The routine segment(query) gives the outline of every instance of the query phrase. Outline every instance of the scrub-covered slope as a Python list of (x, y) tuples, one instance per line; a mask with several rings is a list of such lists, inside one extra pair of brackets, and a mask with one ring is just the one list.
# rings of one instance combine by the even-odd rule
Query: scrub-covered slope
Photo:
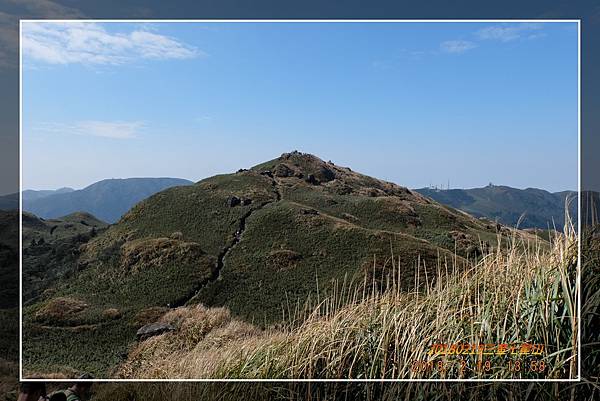
[[(30, 213), (24, 212), (22, 217), (23, 229), (22, 235), (23, 277), (23, 303), (28, 304), (32, 302), (44, 291), (52, 286), (54, 282), (62, 277), (66, 278), (76, 273), (79, 267), (78, 260), (80, 253), (80, 246), (96, 236), (106, 228), (107, 224), (86, 213), (78, 212), (56, 219), (42, 219)], [(14, 236), (18, 238), (18, 233)]]
[[(195, 303), (227, 307), (234, 316), (260, 326), (270, 325), (283, 320), (283, 310), (312, 297), (326, 295), (334, 282), (346, 280), (361, 283), (366, 279), (383, 287), (390, 278), (400, 279), (402, 288), (413, 287), (417, 273), (434, 279), (440, 262), (446, 260), (461, 263), (479, 255), (488, 244), (494, 244), (499, 226), (444, 206), (404, 187), (365, 176), (308, 154), (293, 152), (247, 170), (209, 178), (192, 185), (167, 189), (136, 205), (118, 222), (77, 248), (75, 273), (63, 278), (39, 299), (25, 309), (24, 363), (26, 372), (35, 373), (61, 372), (72, 375), (85, 370), (105, 377), (125, 357), (138, 329), (157, 320), (170, 309)], [(396, 260), (397, 271), (389, 267), (392, 256)]]

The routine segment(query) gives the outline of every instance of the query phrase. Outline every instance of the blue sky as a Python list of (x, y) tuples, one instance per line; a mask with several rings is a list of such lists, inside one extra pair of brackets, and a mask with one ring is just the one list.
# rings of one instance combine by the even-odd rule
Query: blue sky
[(490, 182), (523, 188), (536, 187), (554, 191), (577, 188), (577, 32), (575, 23), (117, 23), (76, 23), (56, 24), (28, 22), (23, 24), (23, 188), (47, 189), (68, 186), (79, 188), (104, 178), (171, 176), (195, 180), (248, 167), (295, 149), (313, 154), (360, 172), (413, 188), (434, 184), (463, 188), (482, 186)]

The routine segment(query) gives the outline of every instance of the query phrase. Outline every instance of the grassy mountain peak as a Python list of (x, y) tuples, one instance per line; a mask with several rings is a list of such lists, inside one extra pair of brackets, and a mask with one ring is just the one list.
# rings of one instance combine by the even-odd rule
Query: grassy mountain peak
[[(115, 224), (98, 230), (86, 242), (76, 244), (70, 275), (63, 276), (24, 310), (24, 362), (26, 373), (44, 373), (60, 371), (69, 376), (81, 371), (93, 372), (98, 376), (111, 375), (135, 340), (135, 332), (145, 324), (158, 321), (162, 315), (181, 306), (202, 304), (208, 307), (226, 307), (235, 318), (263, 328), (283, 322), (294, 308), (308, 299), (317, 299), (335, 291), (335, 282), (372, 283), (383, 290), (392, 280), (399, 289), (413, 289), (437, 278), (445, 262), (459, 269), (483, 254), (497, 242), (497, 233), (507, 228), (442, 205), (416, 192), (395, 184), (369, 177), (311, 155), (294, 151), (253, 167), (204, 179), (193, 185), (170, 187), (138, 203)], [(24, 267), (25, 271), (36, 264), (33, 258)]]

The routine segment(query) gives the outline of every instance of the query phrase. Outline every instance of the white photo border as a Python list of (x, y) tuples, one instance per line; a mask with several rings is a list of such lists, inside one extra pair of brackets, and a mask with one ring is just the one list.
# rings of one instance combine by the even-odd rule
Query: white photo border
[[(19, 26), (19, 380), (23, 382), (349, 382), (502, 382), (581, 382), (581, 377), (581, 219), (581, 35), (581, 19), (566, 18), (562, 19), (218, 19), (213, 19), (19, 19)], [(576, 279), (578, 333), (577, 334), (577, 377), (566, 379), (486, 379), (473, 378), (469, 379), (317, 379), (306, 378), (290, 379), (166, 379), (63, 379), (27, 378), (23, 377), (23, 343), (22, 256), (22, 148), (23, 93), (22, 88), (23, 67), (22, 32), (23, 23), (573, 23), (577, 23), (578, 50), (577, 54), (578, 62), (577, 72), (578, 92), (578, 121), (577, 125), (578, 133), (578, 187), (577, 192), (578, 230), (578, 251)]]

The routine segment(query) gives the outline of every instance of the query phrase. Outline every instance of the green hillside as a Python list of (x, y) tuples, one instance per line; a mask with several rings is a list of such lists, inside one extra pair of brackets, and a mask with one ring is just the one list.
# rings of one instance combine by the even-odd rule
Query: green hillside
[[(433, 280), (442, 260), (455, 261), (459, 266), (478, 256), (488, 247), (496, 243), (497, 231), (507, 229), (442, 205), (409, 189), (360, 174), (307, 154), (293, 152), (249, 169), (208, 178), (194, 185), (170, 188), (154, 195), (135, 206), (118, 222), (76, 247), (73, 274), (63, 276), (24, 310), (24, 369), (29, 374), (59, 372), (70, 377), (82, 371), (89, 371), (100, 377), (111, 375), (135, 342), (135, 333), (144, 324), (153, 322), (170, 309), (196, 303), (229, 308), (234, 316), (263, 327), (281, 322), (286, 307), (330, 293), (333, 282), (345, 280), (361, 283), (366, 279), (383, 287), (391, 277), (400, 278), (400, 288), (412, 288), (417, 275)], [(395, 258), (398, 271), (392, 271), (390, 258)]]
[(0, 309), (6, 309), (13, 308), (18, 306), (18, 275), (19, 271), (18, 262), (18, 250), (19, 246), (18, 239), (19, 236), (18, 211), (4, 211), (0, 210), (0, 279), (3, 284), (0, 290)]
[(19, 285), (18, 240), (19, 234), (18, 213), (14, 211), (8, 212), (0, 210), (0, 281), (2, 285), (0, 289), (0, 383), (5, 382), (6, 386), (0, 386), (0, 394), (12, 382), (16, 381), (18, 366), (17, 362), (19, 354), (19, 326), (18, 322), (19, 308)]
[[(41, 219), (30, 213), (25, 212), (22, 217), (23, 227), (22, 239), (23, 249), (23, 303), (27, 305), (36, 299), (42, 292), (51, 287), (56, 280), (73, 275), (81, 266), (77, 263), (80, 252), (79, 247), (104, 230), (108, 225), (87, 213), (74, 213), (58, 219)], [(14, 236), (18, 239), (18, 233)]]

